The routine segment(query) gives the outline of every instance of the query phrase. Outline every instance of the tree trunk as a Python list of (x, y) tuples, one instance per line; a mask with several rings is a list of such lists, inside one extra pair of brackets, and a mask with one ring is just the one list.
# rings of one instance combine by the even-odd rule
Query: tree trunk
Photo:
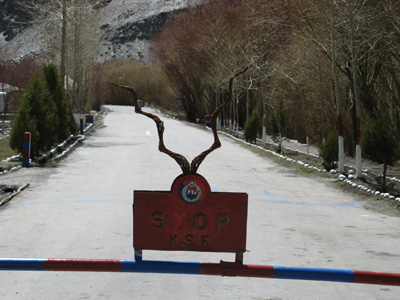
[(66, 0), (62, 0), (62, 26), (61, 47), (61, 55), (60, 70), (60, 74), (63, 92), (67, 94), (68, 92), (68, 79), (65, 78), (66, 72), (66, 58), (67, 36), (67, 17)]
[(309, 154), (309, 138), (308, 131), (309, 133), (308, 127), (308, 123), (305, 109), (302, 94), (302, 92), (300, 92), (300, 96), (301, 108), (303, 116), (305, 129), (306, 137), (307, 150), (307, 154)]
[(318, 66), (317, 64), (318, 70), (319, 89), (319, 93), (321, 105), (321, 130), (322, 140), (323, 146), (325, 143), (325, 118), (324, 107), (324, 103), (322, 93), (322, 78), (321, 71), (320, 60), (318, 57)]
[(347, 0), (347, 2), (349, 13), (349, 23), (350, 29), (351, 47), (352, 69), (353, 80), (354, 96), (356, 107), (356, 174), (357, 178), (362, 178), (362, 158), (360, 142), (361, 134), (361, 107), (360, 103), (358, 87), (357, 64), (355, 52), (354, 37), (353, 19), (352, 8), (351, 0)]
[(266, 146), (267, 132), (266, 133), (267, 117), (267, 112), (266, 103), (264, 97), (264, 86), (262, 82), (261, 83), (261, 90), (262, 108), (263, 120), (262, 137), (262, 143), (264, 147)]
[(386, 179), (387, 165), (388, 164), (384, 163), (383, 170), (382, 188), (382, 191), (385, 192), (386, 192)]
[(330, 1), (331, 25), (331, 40), (332, 62), (332, 71), (335, 87), (335, 91), (337, 110), (337, 120), (338, 134), (339, 152), (338, 156), (339, 160), (338, 165), (338, 169), (340, 173), (344, 173), (344, 144), (343, 133), (342, 110), (342, 104), (337, 73), (336, 68), (336, 51), (335, 46), (336, 48), (335, 33), (335, 19), (333, 11), (333, 0)]
[(3, 93), (3, 112), (2, 129), (2, 133), (5, 134), (5, 123), (7, 115), (8, 107), (8, 97), (6, 91), (5, 93), (4, 84), (3, 82), (1, 89), (1, 90)]

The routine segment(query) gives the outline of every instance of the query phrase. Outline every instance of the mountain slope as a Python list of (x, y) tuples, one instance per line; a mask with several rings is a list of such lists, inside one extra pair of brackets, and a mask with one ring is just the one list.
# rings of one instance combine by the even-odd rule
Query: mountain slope
[(29, 19), (29, 15), (25, 12), (17, 5), (16, 5), (14, 0), (0, 0), (0, 33), (3, 33), (5, 40), (12, 40), (16, 35), (24, 30), (27, 26), (25, 22)]
[[(148, 56), (149, 40), (152, 34), (159, 32), (167, 21), (172, 17), (174, 13), (191, 5), (195, 5), (200, 0), (113, 0), (111, 1), (106, 1), (103, 7), (97, 8), (99, 11), (99, 23), (101, 35), (98, 54), (95, 58), (97, 61), (102, 62), (116, 58), (131, 58), (142, 61), (147, 61)], [(18, 9), (13, 0), (0, 0), (0, 46), (2, 50), (3, 59), (10, 60), (16, 60), (31, 56), (41, 56), (45, 47), (45, 39), (43, 35), (43, 29), (38, 25), (29, 26), (15, 22), (16, 19), (23, 20), (29, 17)]]

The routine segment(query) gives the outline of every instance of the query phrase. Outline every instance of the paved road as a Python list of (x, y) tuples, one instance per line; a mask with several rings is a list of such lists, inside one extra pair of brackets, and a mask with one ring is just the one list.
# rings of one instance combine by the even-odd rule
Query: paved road
[[(95, 132), (56, 168), (46, 169), (24, 169), (0, 178), (2, 183), (15, 184), (32, 183), (29, 188), (0, 209), (0, 257), (132, 259), (132, 190), (169, 190), (172, 182), (180, 172), (178, 165), (166, 155), (157, 151), (158, 138), (154, 123), (143, 116), (135, 114), (132, 107), (112, 107), (113, 111), (104, 120), (104, 127)], [(301, 176), (251, 152), (228, 138), (222, 137), (222, 148), (212, 153), (200, 166), (199, 171), (208, 181), (214, 191), (248, 192), (249, 196), (247, 251), (244, 257), (244, 263), (280, 266), (350, 269), (400, 273), (400, 219), (366, 209), (361, 199), (338, 190), (327, 180), (318, 180)], [(190, 275), (98, 273), (36, 272), (16, 272), (0, 271), (0, 299), (395, 299), (399, 299), (400, 288), (387, 286), (270, 279), (238, 278)], [(212, 133), (162, 116), (165, 123), (165, 142), (168, 147), (187, 156), (190, 160), (212, 144)], [(144, 251), (144, 259), (213, 262), (224, 260), (234, 260), (234, 254)]]

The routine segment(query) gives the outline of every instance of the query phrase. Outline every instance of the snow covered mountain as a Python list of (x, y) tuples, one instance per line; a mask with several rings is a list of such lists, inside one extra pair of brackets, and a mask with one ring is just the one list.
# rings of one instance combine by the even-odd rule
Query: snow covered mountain
[[(99, 44), (99, 48), (97, 61), (102, 62), (115, 58), (131, 58), (142, 61), (147, 61), (149, 44), (149, 39), (152, 34), (160, 31), (165, 23), (174, 13), (191, 5), (196, 5), (200, 0), (112, 0), (107, 2), (99, 9), (101, 37)], [(13, 0), (0, 0), (0, 46), (2, 53), (3, 59), (19, 59), (31, 56), (40, 55), (43, 46), (45, 42), (40, 25), (28, 26), (14, 22), (17, 19), (26, 19), (27, 15), (17, 9)]]

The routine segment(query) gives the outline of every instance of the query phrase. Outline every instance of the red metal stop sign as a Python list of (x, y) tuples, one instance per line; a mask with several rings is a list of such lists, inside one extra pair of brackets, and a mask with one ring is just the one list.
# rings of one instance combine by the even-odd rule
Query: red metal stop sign
[(246, 238), (248, 195), (244, 193), (211, 192), (210, 187), (204, 177), (197, 175), (182, 175), (175, 179), (170, 192), (158, 191), (135, 191), (133, 208), (134, 214), (134, 247), (136, 252), (144, 249), (153, 250), (169, 250), (227, 252), (244, 253), (246, 249)]

